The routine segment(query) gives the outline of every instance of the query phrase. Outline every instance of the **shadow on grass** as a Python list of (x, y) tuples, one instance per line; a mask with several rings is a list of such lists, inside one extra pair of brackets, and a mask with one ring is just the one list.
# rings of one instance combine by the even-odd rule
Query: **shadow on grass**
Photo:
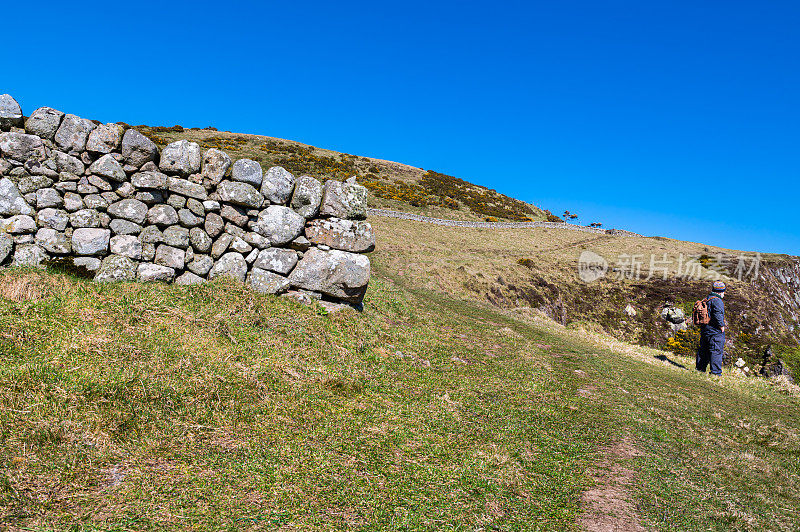
[(682, 364), (681, 364), (670, 359), (665, 355), (663, 354), (658, 354), (660, 355), (656, 355), (653, 357), (663, 362), (667, 362), (672, 365), (683, 369), (688, 369), (687, 367)]

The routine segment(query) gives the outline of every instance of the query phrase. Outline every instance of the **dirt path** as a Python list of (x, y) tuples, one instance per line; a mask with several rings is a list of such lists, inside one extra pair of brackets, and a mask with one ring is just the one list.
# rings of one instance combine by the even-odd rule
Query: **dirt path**
[(584, 492), (581, 499), (584, 513), (579, 519), (578, 524), (581, 529), (590, 532), (634, 532), (645, 531), (639, 520), (635, 507), (631, 501), (630, 489), (634, 481), (634, 472), (625, 465), (625, 461), (640, 454), (628, 438), (627, 438), (606, 448), (604, 459), (592, 470), (591, 475), (596, 483), (592, 488)]

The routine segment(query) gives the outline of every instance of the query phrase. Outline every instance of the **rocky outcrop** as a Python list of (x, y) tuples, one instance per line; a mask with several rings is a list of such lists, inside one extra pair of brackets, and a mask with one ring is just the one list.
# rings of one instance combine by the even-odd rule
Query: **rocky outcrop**
[(69, 260), (93, 273), (98, 282), (132, 281), (194, 284), (221, 277), (233, 278), (262, 293), (303, 295), (303, 301), (332, 300), (359, 305), (367, 288), (370, 274), (370, 260), (362, 253), (374, 250), (374, 234), (366, 218), (366, 189), (353, 181), (324, 183), (305, 175), (297, 179), (281, 166), (263, 170), (258, 162), (247, 158), (234, 161), (220, 149), (210, 149), (202, 153), (199, 145), (184, 139), (170, 144), (161, 151), (144, 134), (117, 124), (101, 124), (47, 107), (36, 109), (24, 123), (21, 107), (9, 95), (1, 95), (0, 106), (0, 265), (40, 267), (53, 260)]

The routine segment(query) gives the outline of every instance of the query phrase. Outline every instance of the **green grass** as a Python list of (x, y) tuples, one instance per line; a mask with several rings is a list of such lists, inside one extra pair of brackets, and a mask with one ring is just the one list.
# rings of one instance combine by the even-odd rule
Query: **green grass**
[[(571, 530), (582, 512), (580, 494), (592, 484), (587, 473), (602, 459), (605, 446), (629, 434), (643, 455), (632, 461), (637, 480), (633, 494), (643, 524), (665, 530), (793, 529), (800, 526), (795, 511), (799, 483), (797, 397), (767, 383), (726, 378), (718, 382), (674, 367), (602, 348), (577, 334), (521, 321), (487, 308), (402, 284), (378, 265), (362, 314), (348, 310), (331, 315), (286, 299), (257, 295), (233, 284), (217, 283), (193, 287), (132, 284), (100, 285), (61, 274), (11, 270), (0, 272), (0, 527), (25, 530)], [(595, 391), (588, 397), (577, 392), (589, 384)]]

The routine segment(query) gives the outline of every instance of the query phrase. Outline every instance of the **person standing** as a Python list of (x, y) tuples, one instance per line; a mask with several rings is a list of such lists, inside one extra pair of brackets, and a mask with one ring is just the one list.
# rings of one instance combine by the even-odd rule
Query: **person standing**
[(709, 323), (701, 325), (701, 338), (696, 360), (696, 369), (704, 373), (709, 365), (711, 374), (718, 376), (722, 375), (723, 353), (725, 342), (725, 310), (723, 301), (727, 285), (722, 281), (718, 280), (713, 283), (711, 292), (706, 300), (709, 318)]

